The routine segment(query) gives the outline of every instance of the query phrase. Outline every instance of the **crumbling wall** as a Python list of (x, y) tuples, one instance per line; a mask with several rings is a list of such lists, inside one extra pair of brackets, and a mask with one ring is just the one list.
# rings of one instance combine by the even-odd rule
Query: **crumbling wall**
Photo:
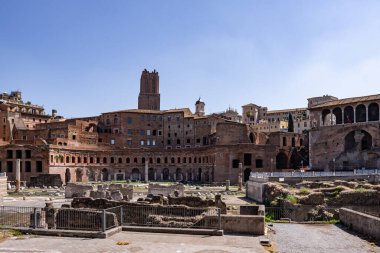
[(165, 196), (174, 195), (175, 191), (179, 192), (178, 193), (178, 196), (184, 196), (184, 192), (185, 188), (183, 184), (169, 185), (163, 185), (150, 183), (148, 187), (148, 194), (157, 195), (161, 195)]
[(39, 175), (34, 177), (30, 177), (29, 187), (35, 187), (52, 186), (62, 187), (63, 183), (61, 178), (59, 174), (39, 174)]
[(65, 198), (82, 197), (87, 197), (90, 195), (90, 191), (94, 190), (93, 189), (93, 186), (89, 185), (84, 185), (72, 183), (68, 183), (66, 186), (65, 191)]

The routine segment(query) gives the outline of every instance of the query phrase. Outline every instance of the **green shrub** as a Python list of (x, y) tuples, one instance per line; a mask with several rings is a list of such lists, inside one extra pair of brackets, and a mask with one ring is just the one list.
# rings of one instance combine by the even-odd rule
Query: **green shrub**
[(298, 201), (296, 197), (292, 195), (287, 195), (286, 200), (291, 203), (293, 204), (297, 204)]
[(306, 188), (302, 187), (299, 191), (298, 194), (301, 195), (306, 195), (310, 194), (310, 190)]

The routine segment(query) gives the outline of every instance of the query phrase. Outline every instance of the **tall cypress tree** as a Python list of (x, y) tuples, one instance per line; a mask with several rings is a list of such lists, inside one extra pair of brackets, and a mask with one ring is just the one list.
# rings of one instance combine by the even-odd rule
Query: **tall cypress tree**
[(294, 125), (293, 118), (291, 114), (292, 113), (289, 113), (288, 118), (288, 132), (294, 132)]

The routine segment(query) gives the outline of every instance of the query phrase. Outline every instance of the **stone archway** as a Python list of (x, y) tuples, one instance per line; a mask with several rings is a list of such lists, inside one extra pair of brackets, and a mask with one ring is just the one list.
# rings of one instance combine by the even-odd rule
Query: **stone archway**
[(156, 180), (155, 177), (155, 170), (153, 168), (149, 168), (148, 173), (148, 180), (150, 181), (152, 181)]
[(107, 168), (103, 168), (102, 171), (102, 175), (101, 173), (102, 177), (102, 181), (108, 181), (109, 173)]
[(181, 168), (177, 168), (176, 173), (176, 181), (182, 181), (183, 180), (183, 176)]
[(197, 181), (201, 182), (202, 180), (202, 168), (199, 168), (198, 170)]
[(372, 136), (367, 132), (363, 130), (354, 130), (356, 131), (352, 131), (345, 136), (345, 151), (348, 152), (357, 151), (368, 150), (372, 148)]
[(71, 173), (69, 168), (66, 168), (65, 175), (65, 182), (66, 184), (70, 183), (71, 179)]
[(169, 170), (168, 168), (164, 168), (162, 172), (162, 180), (165, 181), (169, 181), (170, 179), (170, 175)]
[(140, 174), (141, 176), (139, 169), (135, 168), (132, 170), (131, 176), (131, 180), (136, 180), (136, 181), (140, 180)]
[(84, 175), (83, 170), (82, 168), (78, 168), (76, 171), (76, 182), (82, 182), (83, 180), (83, 173)]

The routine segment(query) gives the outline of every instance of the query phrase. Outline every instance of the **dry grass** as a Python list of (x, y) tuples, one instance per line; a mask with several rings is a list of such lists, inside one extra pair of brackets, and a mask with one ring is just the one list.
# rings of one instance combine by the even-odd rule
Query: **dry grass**
[(123, 245), (127, 245), (131, 244), (127, 241), (119, 241), (115, 244), (122, 246)]

